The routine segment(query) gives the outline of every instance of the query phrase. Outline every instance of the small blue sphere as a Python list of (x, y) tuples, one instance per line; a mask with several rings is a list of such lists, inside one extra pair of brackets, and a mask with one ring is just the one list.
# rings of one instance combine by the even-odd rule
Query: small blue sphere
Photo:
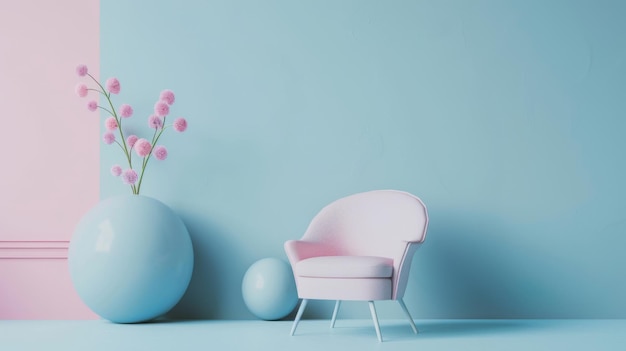
[(251, 265), (244, 275), (242, 286), (242, 293), (245, 304), (252, 313), (259, 318), (265, 320), (278, 320), (288, 315), (295, 307), (298, 301), (297, 291), (293, 274), (290, 265), (282, 260), (274, 258), (266, 258), (258, 261)]
[(146, 321), (157, 317), (169, 311), (181, 299), (187, 288), (191, 278), (194, 261), (192, 243), (186, 227), (177, 214), (164, 204), (153, 198), (137, 195), (124, 195), (103, 200), (88, 212), (77, 225), (69, 247), (68, 259), (72, 282), (80, 298), (94, 312), (104, 318), (117, 323), (134, 323)]

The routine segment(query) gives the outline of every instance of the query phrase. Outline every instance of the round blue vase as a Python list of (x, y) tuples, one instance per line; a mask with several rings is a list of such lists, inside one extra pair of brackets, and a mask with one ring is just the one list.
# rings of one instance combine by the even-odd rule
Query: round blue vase
[(261, 319), (268, 320), (278, 320), (288, 315), (295, 307), (298, 301), (297, 291), (292, 270), (289, 264), (282, 260), (274, 258), (264, 258), (252, 264), (246, 272), (243, 279), (242, 286), (242, 293), (245, 304), (253, 314)]
[(96, 314), (115, 323), (136, 323), (151, 320), (166, 313), (177, 304), (185, 292), (191, 279), (194, 261), (192, 244), (188, 231), (179, 216), (166, 205), (155, 199), (139, 195), (124, 195), (103, 200), (87, 213), (77, 225), (70, 243), (68, 258), (71, 277), (74, 286), (82, 301)]

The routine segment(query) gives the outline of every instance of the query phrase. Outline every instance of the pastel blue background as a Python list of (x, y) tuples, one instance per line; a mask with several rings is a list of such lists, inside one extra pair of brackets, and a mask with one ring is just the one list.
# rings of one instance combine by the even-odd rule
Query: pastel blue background
[[(283, 241), (300, 237), (317, 211), (332, 200), (355, 192), (383, 188), (403, 189), (421, 197), (429, 208), (431, 219), (428, 240), (414, 260), (405, 301), (416, 318), (626, 318), (625, 234), (626, 66), (626, 1), (599, 1), (364, 1), (136, 1), (110, 0), (101, 2), (101, 77), (118, 76), (123, 90), (116, 103), (130, 102), (137, 113), (129, 127), (147, 135), (146, 120), (161, 89), (170, 88), (178, 95), (171, 113), (188, 118), (189, 130), (182, 135), (169, 130), (162, 139), (171, 154), (165, 162), (151, 162), (141, 193), (161, 199), (179, 213), (189, 229), (195, 247), (196, 265), (190, 288), (172, 314), (176, 317), (238, 319), (255, 318), (246, 309), (241, 296), (241, 279), (250, 264), (263, 257), (285, 258)], [(111, 165), (122, 161), (120, 152), (103, 144), (101, 198), (130, 191), (108, 174)], [(369, 317), (366, 304), (347, 304), (340, 317)], [(320, 303), (309, 306), (309, 317), (330, 318), (333, 304)], [(398, 305), (381, 303), (379, 317), (402, 317)]]

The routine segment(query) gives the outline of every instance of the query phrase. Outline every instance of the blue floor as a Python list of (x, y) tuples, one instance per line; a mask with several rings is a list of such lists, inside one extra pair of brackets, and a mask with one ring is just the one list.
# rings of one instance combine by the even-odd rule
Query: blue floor
[(529, 350), (626, 350), (626, 320), (416, 320), (420, 333), (413, 334), (408, 323), (398, 320), (380, 320), (384, 343), (378, 342), (370, 320), (338, 320), (335, 329), (329, 329), (329, 320), (302, 320), (295, 336), (289, 336), (291, 322), (235, 321), (191, 321), (159, 322), (130, 325), (118, 325), (103, 321), (0, 321), (0, 350), (165, 350), (296, 350), (300, 351), (367, 350)]

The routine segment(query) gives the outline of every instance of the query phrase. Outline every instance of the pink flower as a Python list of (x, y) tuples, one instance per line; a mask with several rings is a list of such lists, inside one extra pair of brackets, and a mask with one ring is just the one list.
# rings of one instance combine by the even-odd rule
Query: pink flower
[(171, 105), (173, 104), (175, 100), (175, 96), (173, 92), (170, 90), (163, 90), (160, 95), (160, 100), (165, 102), (169, 105)]
[(105, 126), (108, 131), (112, 131), (117, 129), (118, 128), (118, 124), (116, 119), (113, 117), (108, 117), (105, 121)]
[(132, 149), (136, 142), (137, 142), (138, 138), (136, 135), (131, 135), (127, 137), (126, 141), (129, 147)]
[(76, 92), (79, 97), (86, 97), (88, 93), (88, 88), (85, 84), (81, 83), (77, 85), (75, 89)]
[(115, 140), (115, 136), (112, 132), (108, 131), (109, 132), (105, 132), (103, 136), (103, 140), (105, 144), (112, 144)]
[(87, 107), (92, 112), (97, 110), (98, 106), (97, 102), (93, 100), (88, 102)]
[(155, 104), (154, 109), (154, 111), (157, 116), (162, 117), (167, 116), (169, 113), (169, 106), (166, 102), (160, 101), (159, 101)]
[(149, 141), (143, 138), (139, 139), (138, 139), (134, 146), (134, 148), (137, 154), (141, 157), (146, 157), (150, 152), (152, 148), (152, 146)]
[(176, 131), (180, 132), (184, 132), (187, 128), (187, 122), (184, 118), (180, 117), (176, 119), (175, 119), (173, 123), (173, 126)]
[(132, 185), (136, 183), (138, 178), (138, 176), (136, 172), (132, 169), (127, 169), (123, 171), (122, 176), (122, 180), (125, 184)]
[(119, 93), (121, 89), (120, 84), (117, 78), (111, 77), (113, 78), (109, 78), (106, 82), (106, 88), (109, 92), (113, 94), (117, 94)]
[(131, 117), (134, 111), (133, 111), (132, 107), (128, 104), (124, 104), (120, 106), (120, 113), (121, 117), (126, 118), (127, 118)]
[(120, 176), (122, 172), (122, 168), (118, 165), (115, 165), (111, 167), (111, 171), (110, 169), (112, 175), (118, 177), (116, 176)]
[(82, 77), (83, 76), (87, 75), (88, 71), (87, 65), (81, 64), (77, 66), (76, 69), (77, 74)]
[(157, 129), (162, 128), (163, 124), (163, 120), (159, 117), (155, 115), (151, 115), (148, 120), (148, 124), (150, 128)]
[(126, 138), (126, 142), (128, 146), (128, 147), (133, 148), (138, 139), (139, 138), (135, 135), (130, 135)]
[(166, 159), (168, 154), (167, 149), (163, 146), (160, 145), (155, 147), (153, 153), (158, 160), (164, 160)]

